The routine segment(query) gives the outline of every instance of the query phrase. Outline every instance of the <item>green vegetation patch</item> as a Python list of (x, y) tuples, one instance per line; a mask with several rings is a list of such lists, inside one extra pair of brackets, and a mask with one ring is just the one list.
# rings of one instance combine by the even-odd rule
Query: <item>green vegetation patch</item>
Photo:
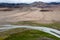
[(29, 29), (21, 28), (15, 28), (17, 29), (13, 29), (2, 32), (0, 32), (0, 40), (2, 40), (8, 37), (9, 35), (17, 33), (22, 32), (26, 30), (27, 30)]
[(44, 32), (36, 30), (28, 30), (21, 32), (13, 34), (12, 34), (8, 37), (5, 39), (3, 40), (44, 40), (42, 39), (47, 40), (60, 40), (60, 38), (58, 38), (54, 36)]

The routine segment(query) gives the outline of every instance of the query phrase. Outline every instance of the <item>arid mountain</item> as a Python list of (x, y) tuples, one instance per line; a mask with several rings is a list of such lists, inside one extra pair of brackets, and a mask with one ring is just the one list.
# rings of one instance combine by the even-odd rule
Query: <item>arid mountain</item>
[(35, 2), (30, 4), (34, 7), (42, 7), (48, 5), (46, 3), (42, 2), (38, 1), (40, 2)]

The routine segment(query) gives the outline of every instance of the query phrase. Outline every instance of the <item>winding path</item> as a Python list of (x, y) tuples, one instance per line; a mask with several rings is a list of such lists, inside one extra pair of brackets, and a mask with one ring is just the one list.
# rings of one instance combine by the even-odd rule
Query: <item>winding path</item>
[(48, 33), (57, 37), (60, 38), (60, 31), (58, 30), (46, 27), (42, 27), (32, 26), (23, 26), (11, 25), (2, 25), (0, 26), (5, 26), (0, 28), (0, 32), (6, 31), (10, 29), (19, 28), (26, 28), (31, 29), (38, 30)]

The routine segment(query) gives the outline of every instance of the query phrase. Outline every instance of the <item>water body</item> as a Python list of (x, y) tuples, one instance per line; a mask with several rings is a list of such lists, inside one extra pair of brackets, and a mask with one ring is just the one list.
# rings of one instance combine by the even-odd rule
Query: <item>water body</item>
[(0, 32), (2, 32), (6, 31), (10, 29), (21, 28), (25, 28), (29, 29), (38, 30), (48, 33), (57, 37), (60, 38), (60, 31), (58, 30), (46, 27), (42, 27), (34, 26), (23, 26), (11, 25), (2, 25), (0, 26), (5, 26), (0, 28)]

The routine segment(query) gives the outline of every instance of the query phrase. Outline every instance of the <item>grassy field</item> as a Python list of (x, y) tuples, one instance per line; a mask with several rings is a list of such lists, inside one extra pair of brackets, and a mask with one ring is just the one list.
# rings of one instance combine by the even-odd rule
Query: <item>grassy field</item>
[(60, 39), (54, 36), (44, 32), (36, 30), (28, 30), (21, 32), (13, 34), (12, 34), (8, 37), (5, 39), (3, 40), (60, 40)]
[(60, 40), (60, 38), (58, 38), (54, 36), (47, 33), (41, 31), (28, 29), (16, 28), (17, 29), (13, 29), (0, 33), (0, 40)]
[(26, 29), (22, 28), (24, 29), (20, 28), (15, 28), (17, 29), (12, 29), (7, 31), (1, 32), (0, 33), (0, 40), (4, 40), (6, 38), (10, 35), (16, 33), (22, 32), (26, 30), (29, 30), (27, 29)]
[(21, 22), (13, 23), (11, 24), (18, 25), (25, 25), (36, 26), (41, 26), (53, 28), (58, 29), (60, 30), (60, 22), (56, 22), (48, 24), (43, 24), (30, 21), (23, 21)]

